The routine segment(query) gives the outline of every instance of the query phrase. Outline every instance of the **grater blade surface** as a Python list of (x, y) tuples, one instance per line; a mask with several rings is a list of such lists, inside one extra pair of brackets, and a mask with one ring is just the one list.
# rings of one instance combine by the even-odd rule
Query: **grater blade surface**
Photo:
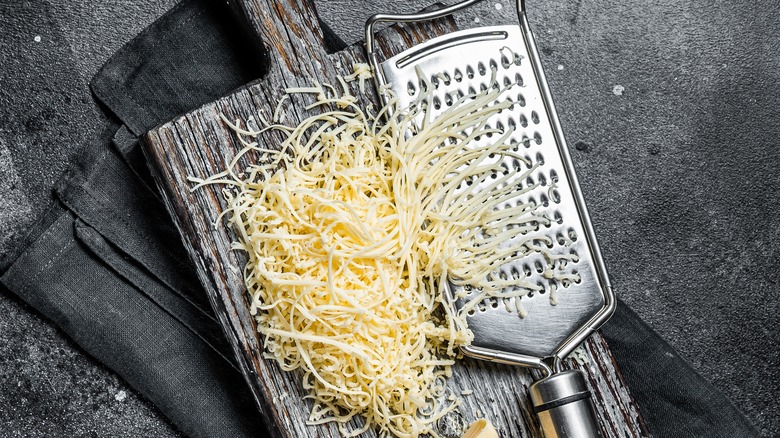
[[(542, 288), (520, 298), (487, 301), (468, 316), (468, 323), (474, 334), (474, 344), (464, 348), (465, 353), (485, 359), (539, 366), (544, 358), (564, 357), (609, 316), (614, 305), (612, 293), (557, 118), (531, 35), (523, 26), (509, 25), (464, 30), (439, 37), (406, 50), (380, 64), (382, 79), (398, 97), (398, 108), (408, 107), (417, 98), (420, 87), (418, 72), (423, 71), (434, 85), (433, 116), (445, 111), (457, 98), (491, 86), (491, 74), (495, 70), (497, 84), (509, 87), (507, 94), (515, 103), (510, 109), (495, 115), (489, 122), (494, 127), (514, 127), (515, 131), (509, 140), (529, 161), (541, 163), (531, 174), (527, 174), (530, 166), (516, 160), (505, 158), (507, 172), (515, 174), (516, 184), (541, 184), (536, 189), (517, 196), (517, 202), (534, 202), (552, 221), (547, 225), (540, 223), (525, 236), (547, 247), (548, 254), (570, 258), (558, 270), (580, 278), (576, 282), (548, 278), (549, 258), (534, 252), (523, 258), (502, 266), (498, 275), (523, 277)], [(459, 311), (476, 292), (462, 289), (451, 282), (449, 298)], [(527, 315), (520, 317), (512, 300), (519, 300)], [(556, 295), (557, 305), (551, 305), (551, 294)], [(504, 245), (518, 244), (511, 241)]]

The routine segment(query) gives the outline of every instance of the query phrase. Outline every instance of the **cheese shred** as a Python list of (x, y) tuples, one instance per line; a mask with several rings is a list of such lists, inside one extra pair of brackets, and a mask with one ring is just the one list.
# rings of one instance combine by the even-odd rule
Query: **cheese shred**
[[(539, 286), (497, 276), (497, 267), (523, 255), (502, 246), (502, 242), (520, 238), (532, 224), (549, 220), (531, 203), (502, 207), (519, 193), (536, 188), (511, 185), (502, 163), (508, 158), (525, 163), (529, 175), (536, 168), (507, 141), (511, 132), (488, 127), (487, 120), (512, 104), (499, 98), (505, 90), (494, 87), (462, 98), (435, 117), (430, 116), (431, 94), (424, 91), (409, 109), (394, 109), (395, 101), (374, 115), (364, 112), (349, 89), (358, 80), (361, 92), (370, 73), (366, 66), (356, 64), (354, 73), (339, 80), (339, 88), (319, 84), (286, 92), (308, 96), (321, 112), (292, 127), (280, 125), (285, 113), (280, 101), (271, 121), (226, 121), (244, 146), (225, 171), (205, 179), (190, 179), (197, 184), (226, 184), (227, 220), (238, 235), (233, 249), (246, 252), (245, 281), (267, 358), (275, 360), (284, 371), (299, 371), (312, 404), (309, 424), (335, 422), (345, 437), (357, 436), (372, 427), (382, 436), (415, 437), (426, 434), (436, 436), (434, 422), (455, 409), (461, 401), (444, 385), (459, 346), (470, 344), (472, 337), (464, 314), (487, 297), (512, 298)], [(480, 291), (461, 313), (455, 313), (446, 295), (449, 281)], [(258, 144), (258, 134), (268, 130), (280, 131), (285, 139), (278, 151)], [(236, 173), (234, 169), (241, 157), (252, 153), (258, 162)], [(524, 242), (530, 252), (534, 242)]]

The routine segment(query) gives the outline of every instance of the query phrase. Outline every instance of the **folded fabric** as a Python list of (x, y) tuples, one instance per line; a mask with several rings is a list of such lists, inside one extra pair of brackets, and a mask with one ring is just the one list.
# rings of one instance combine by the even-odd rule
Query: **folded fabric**
[[(104, 144), (94, 150), (101, 152), (98, 157), (87, 157), (94, 171), (86, 178), (75, 176), (68, 180), (70, 184), (82, 183), (78, 196), (69, 188), (60, 192), (62, 197), (83, 210), (68, 210), (68, 204), (56, 203), (43, 220), (48, 226), (2, 276), (3, 284), (53, 321), (90, 354), (113, 370), (148, 398), (186, 434), (198, 437), (223, 436), (255, 436), (263, 432), (262, 420), (211, 310), (200, 302), (205, 295), (198, 289), (187, 289), (189, 269), (181, 269), (178, 262), (159, 270), (160, 260), (171, 260), (154, 252), (160, 250), (159, 228), (144, 228), (139, 235), (129, 215), (108, 217), (118, 198), (128, 200), (121, 193), (142, 193), (144, 188), (116, 155)], [(149, 220), (160, 218), (164, 226), (171, 226), (162, 207), (149, 204)], [(170, 229), (165, 238), (176, 239), (175, 230)], [(105, 180), (99, 177), (113, 175)]]
[(600, 330), (607, 340), (625, 380), (651, 433), (657, 437), (720, 437), (727, 438), (760, 436), (758, 432), (745, 416), (714, 386), (700, 375), (674, 351), (672, 347), (640, 319), (626, 304), (619, 300), (617, 310), (608, 323)]
[[(226, 6), (205, 0), (185, 0), (118, 52), (92, 81), (94, 94), (126, 125), (111, 127), (104, 143), (93, 145), (56, 188), (59, 200), (24, 244), (24, 250), (0, 279), (7, 287), (51, 319), (88, 352), (115, 371), (148, 398), (186, 434), (197, 437), (262, 435), (262, 422), (215, 317), (193, 273), (178, 234), (156, 192), (136, 137), (146, 130), (204, 102), (209, 101), (263, 74), (262, 57), (245, 37)], [(758, 436), (757, 432), (728, 400), (700, 376), (620, 301), (615, 315), (603, 330), (651, 432), (657, 436)], [(344, 47), (330, 32), (328, 38), (331, 49)]]

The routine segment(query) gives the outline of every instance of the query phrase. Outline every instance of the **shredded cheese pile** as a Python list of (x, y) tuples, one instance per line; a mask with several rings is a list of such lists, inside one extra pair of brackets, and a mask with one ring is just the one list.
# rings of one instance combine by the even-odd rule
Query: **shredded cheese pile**
[[(436, 118), (429, 116), (430, 94), (422, 93), (414, 106), (383, 120), (394, 103), (372, 116), (361, 110), (346, 81), (367, 79), (364, 66), (356, 66), (356, 73), (340, 80), (343, 91), (325, 85), (287, 91), (311, 95), (322, 112), (291, 128), (276, 123), (282, 111), (278, 107), (273, 121), (255, 129), (225, 119), (245, 146), (226, 171), (206, 179), (191, 179), (200, 184), (227, 183), (228, 220), (239, 236), (233, 247), (246, 253), (245, 281), (267, 354), (288, 371), (302, 370), (304, 386), (313, 402), (309, 423), (337, 422), (343, 436), (355, 436), (374, 426), (381, 436), (417, 437), (423, 434), (435, 435), (433, 423), (456, 408), (459, 400), (445, 390), (443, 379), (449, 375), (457, 347), (472, 340), (463, 312), (455, 315), (444, 294), (448, 279), (480, 289), (483, 296), (521, 295), (534, 286), (493, 275), (499, 266), (519, 255), (500, 244), (521, 234), (527, 222), (548, 220), (530, 204), (497, 208), (523, 190), (507, 182), (508, 176), (495, 177), (505, 157), (525, 161), (507, 142), (510, 133), (486, 127), (487, 119), (512, 104), (498, 99), (504, 90), (493, 88), (462, 98)], [(278, 130), (286, 135), (280, 151), (265, 148), (257, 142), (258, 135), (267, 130)], [(241, 155), (259, 153), (263, 161), (234, 174), (234, 168)], [(478, 137), (492, 137), (492, 141), (474, 142)], [(479, 191), (474, 183), (487, 183)]]

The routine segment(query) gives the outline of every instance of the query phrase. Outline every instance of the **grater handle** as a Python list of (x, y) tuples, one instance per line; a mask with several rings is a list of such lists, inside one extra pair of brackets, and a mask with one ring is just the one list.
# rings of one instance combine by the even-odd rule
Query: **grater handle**
[[(480, 2), (484, 0), (465, 0), (450, 6), (431, 11), (412, 14), (377, 14), (369, 18), (366, 24), (365, 33), (365, 46), (369, 59), (373, 64), (378, 65), (376, 61), (375, 42), (375, 25), (382, 22), (398, 23), (396, 22), (414, 22), (431, 20), (446, 16)], [(519, 17), (524, 15), (525, 7), (525, 0), (516, 0)]]
[(567, 370), (549, 376), (532, 384), (529, 389), (531, 401), (540, 423), (545, 438), (599, 438), (603, 437), (600, 430), (591, 397), (591, 393), (587, 385), (583, 371), (577, 370)]

